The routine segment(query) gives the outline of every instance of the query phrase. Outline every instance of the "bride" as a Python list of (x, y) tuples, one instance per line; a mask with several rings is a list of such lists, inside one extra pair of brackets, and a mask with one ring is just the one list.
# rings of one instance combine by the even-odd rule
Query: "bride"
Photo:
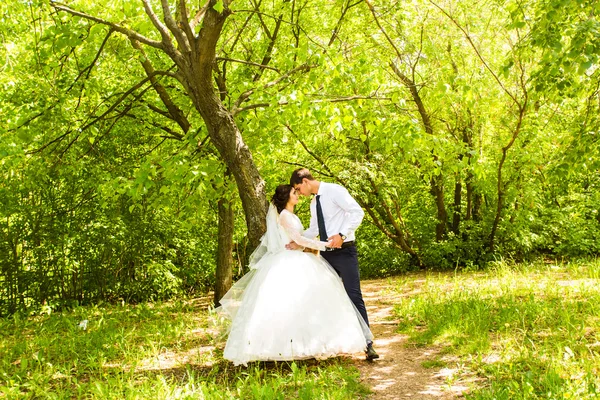
[(246, 365), (251, 361), (272, 361), (314, 358), (322, 359), (343, 354), (364, 352), (367, 340), (373, 339), (370, 330), (347, 295), (340, 278), (330, 265), (316, 252), (308, 252), (300, 250), (286, 250), (285, 245), (292, 240), (307, 249), (324, 250), (329, 243), (308, 239), (302, 236), (303, 228), (301, 221), (294, 213), (294, 207), (298, 202), (298, 196), (291, 185), (279, 185), (275, 191), (267, 216), (267, 231), (261, 240), (261, 244), (250, 258), (250, 272), (240, 279), (221, 300), (217, 312), (231, 320), (230, 330), (223, 356), (237, 365)]

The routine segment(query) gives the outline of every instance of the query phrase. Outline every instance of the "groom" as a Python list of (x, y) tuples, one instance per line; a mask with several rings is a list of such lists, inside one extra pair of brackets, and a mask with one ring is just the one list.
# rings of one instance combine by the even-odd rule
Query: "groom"
[[(290, 179), (290, 184), (300, 194), (304, 196), (316, 195), (310, 203), (311, 218), (309, 228), (304, 232), (304, 236), (312, 239), (319, 235), (321, 241), (332, 241), (332, 246), (321, 254), (331, 265), (342, 279), (347, 294), (358, 310), (365, 322), (369, 325), (367, 313), (360, 287), (360, 279), (356, 247), (354, 243), (355, 237), (354, 233), (363, 219), (364, 213), (358, 203), (353, 199), (345, 188), (339, 185), (315, 180), (308, 169), (302, 168), (294, 171)], [(372, 341), (367, 341), (367, 360), (373, 360), (380, 357), (373, 348)], [(293, 249), (296, 244), (292, 242), (288, 246)]]

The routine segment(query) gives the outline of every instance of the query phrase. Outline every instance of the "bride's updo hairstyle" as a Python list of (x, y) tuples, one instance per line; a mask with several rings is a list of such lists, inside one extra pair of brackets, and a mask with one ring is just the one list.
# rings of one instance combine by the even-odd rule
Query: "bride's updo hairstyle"
[(276, 208), (279, 214), (285, 208), (289, 200), (291, 191), (294, 188), (290, 185), (284, 185), (280, 185), (276, 188), (275, 192), (272, 197), (271, 201)]

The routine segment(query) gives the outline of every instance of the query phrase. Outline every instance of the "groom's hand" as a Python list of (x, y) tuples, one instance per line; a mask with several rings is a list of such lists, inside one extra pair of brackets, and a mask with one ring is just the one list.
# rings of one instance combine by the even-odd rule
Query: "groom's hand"
[(341, 248), (343, 241), (343, 240), (339, 234), (337, 234), (328, 238), (328, 241), (332, 242), (330, 243), (332, 244), (328, 247), (337, 248)]
[(297, 243), (293, 241), (285, 245), (286, 249), (291, 250), (295, 250), (300, 248), (301, 246), (297, 244)]

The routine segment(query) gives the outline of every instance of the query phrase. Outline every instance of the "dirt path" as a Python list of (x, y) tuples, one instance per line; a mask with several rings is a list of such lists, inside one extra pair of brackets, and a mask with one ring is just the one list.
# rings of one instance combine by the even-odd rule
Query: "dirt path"
[(432, 347), (420, 348), (408, 345), (408, 336), (396, 333), (397, 322), (393, 318), (393, 307), (400, 297), (411, 295), (409, 293), (400, 293), (392, 288), (396, 287), (393, 279), (363, 281), (361, 285), (369, 316), (372, 331), (375, 337), (374, 346), (380, 356), (378, 360), (372, 363), (365, 362), (363, 356), (355, 358), (356, 366), (360, 370), (362, 382), (371, 388), (373, 393), (368, 399), (454, 399), (461, 398), (468, 388), (456, 375), (456, 369), (436, 367), (426, 369), (422, 364), (427, 361), (433, 362), (439, 358), (439, 348)]

